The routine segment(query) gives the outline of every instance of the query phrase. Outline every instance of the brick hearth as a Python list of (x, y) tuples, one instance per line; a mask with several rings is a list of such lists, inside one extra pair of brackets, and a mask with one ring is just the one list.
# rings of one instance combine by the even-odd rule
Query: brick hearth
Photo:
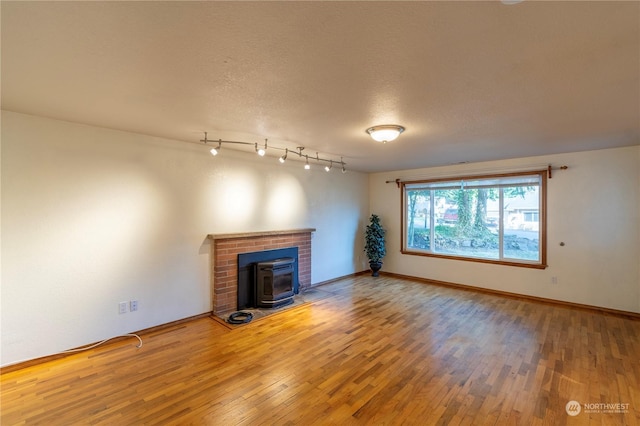
[(308, 229), (230, 234), (213, 234), (208, 236), (213, 242), (213, 249), (211, 253), (211, 276), (213, 292), (213, 314), (218, 315), (223, 315), (237, 310), (238, 260), (238, 254), (275, 249), (293, 247), (298, 247), (298, 261), (299, 285), (301, 290), (307, 288), (311, 285), (311, 235), (316, 229), (310, 228)]

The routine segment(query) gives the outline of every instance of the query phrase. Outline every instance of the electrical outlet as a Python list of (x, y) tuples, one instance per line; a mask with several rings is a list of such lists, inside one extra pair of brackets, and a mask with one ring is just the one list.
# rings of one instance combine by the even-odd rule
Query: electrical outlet
[(137, 300), (133, 300), (131, 301), (130, 302), (130, 311), (137, 311), (138, 309), (138, 302)]
[(127, 302), (120, 302), (119, 305), (119, 314), (123, 314), (127, 313)]
[(551, 283), (554, 284), (558, 284), (558, 280), (557, 276), (552, 276), (551, 279)]

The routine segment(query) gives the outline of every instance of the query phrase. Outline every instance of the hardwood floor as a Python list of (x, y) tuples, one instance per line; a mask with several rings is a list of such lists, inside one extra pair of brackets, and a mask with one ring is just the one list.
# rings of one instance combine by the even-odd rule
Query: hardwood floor
[[(359, 276), (322, 286), (328, 297), (231, 330), (207, 317), (141, 336), (145, 345), (137, 350), (135, 338), (1, 375), (1, 424), (75, 425), (80, 424), (310, 425), (391, 424), (422, 425), (563, 425), (640, 425), (640, 321), (584, 310), (460, 290), (386, 277)], [(564, 407), (572, 400), (582, 404), (582, 413), (570, 417)]]

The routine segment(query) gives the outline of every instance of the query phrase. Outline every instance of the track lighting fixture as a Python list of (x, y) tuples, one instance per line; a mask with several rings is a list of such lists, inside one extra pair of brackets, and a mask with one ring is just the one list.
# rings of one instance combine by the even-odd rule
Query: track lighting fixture
[[(253, 147), (256, 153), (260, 156), (265, 156), (267, 149), (284, 151), (284, 155), (277, 158), (280, 163), (285, 163), (289, 153), (295, 154), (300, 158), (305, 158), (305, 163), (304, 167), (306, 171), (311, 169), (309, 162), (309, 155), (303, 153), (304, 147), (297, 147), (296, 150), (290, 150), (287, 148), (281, 148), (273, 146), (268, 146), (268, 141), (266, 138), (263, 146), (261, 147), (257, 142), (255, 143), (239, 141), (228, 141), (220, 139), (213, 141), (208, 139), (208, 134), (204, 131), (204, 139), (199, 140), (205, 144), (205, 145), (210, 142), (216, 142), (218, 143), (217, 147), (211, 148), (210, 153), (215, 156), (219, 153), (222, 144), (248, 145)], [(346, 164), (341, 156), (340, 161), (320, 157), (318, 152), (316, 152), (315, 160), (319, 163), (323, 162), (328, 163), (324, 168), (328, 173), (332, 168), (334, 162), (341, 165), (342, 171), (344, 174), (346, 171)], [(311, 158), (314, 159), (313, 155)]]

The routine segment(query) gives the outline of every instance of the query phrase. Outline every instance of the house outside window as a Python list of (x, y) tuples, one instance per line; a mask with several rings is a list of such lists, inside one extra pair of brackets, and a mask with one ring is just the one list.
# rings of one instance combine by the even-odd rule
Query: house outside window
[(402, 187), (403, 212), (402, 217), (402, 254), (430, 256), (537, 268), (546, 268), (545, 224), (546, 210), (546, 171), (484, 176), (469, 176), (445, 179), (403, 182)]

